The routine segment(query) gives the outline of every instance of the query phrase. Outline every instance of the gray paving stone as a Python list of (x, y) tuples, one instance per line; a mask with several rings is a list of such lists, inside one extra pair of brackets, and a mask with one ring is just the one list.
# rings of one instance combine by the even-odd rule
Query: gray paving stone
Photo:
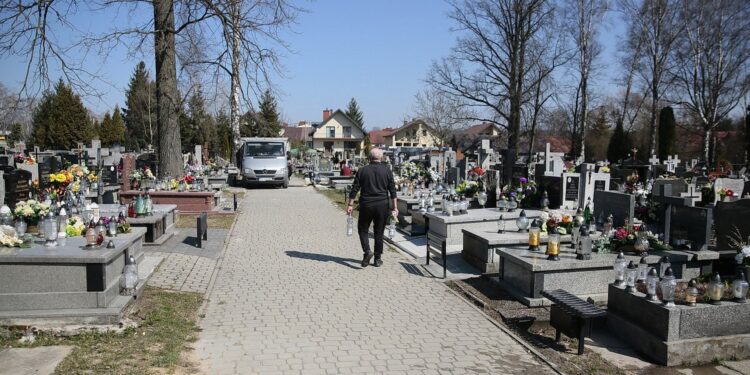
[[(395, 252), (385, 251), (383, 267), (360, 268), (361, 251), (357, 237), (345, 237), (345, 215), (310, 187), (290, 187), (290, 189), (250, 189), (243, 201), (241, 213), (215, 270), (215, 279), (210, 287), (199, 340), (195, 346), (204, 374), (235, 372), (241, 374), (281, 371), (285, 373), (423, 373), (452, 372), (548, 374), (553, 372), (523, 347), (433, 278), (410, 274), (401, 264), (411, 262)], [(197, 261), (178, 257), (170, 263), (172, 270), (196, 269)], [(242, 351), (261, 350), (249, 356), (229, 355), (233, 349)], [(180, 284), (182, 277), (164, 278), (164, 283)]]

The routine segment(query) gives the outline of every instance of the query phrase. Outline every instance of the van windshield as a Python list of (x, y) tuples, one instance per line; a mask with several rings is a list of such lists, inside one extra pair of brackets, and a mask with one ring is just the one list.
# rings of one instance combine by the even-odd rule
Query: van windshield
[(280, 142), (255, 142), (253, 143), (247, 143), (245, 146), (245, 156), (253, 157), (268, 156), (280, 157), (285, 156), (284, 151), (284, 144)]

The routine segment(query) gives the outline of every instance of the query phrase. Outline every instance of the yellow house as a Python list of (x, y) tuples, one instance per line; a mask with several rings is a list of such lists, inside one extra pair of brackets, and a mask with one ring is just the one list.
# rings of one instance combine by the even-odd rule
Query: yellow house
[(312, 148), (321, 151), (330, 156), (335, 156), (341, 159), (346, 159), (362, 155), (365, 134), (364, 130), (340, 109), (333, 112), (329, 109), (323, 110), (323, 123), (312, 131)]
[(382, 135), (383, 139), (383, 143), (387, 146), (396, 147), (415, 147), (426, 148), (435, 146), (437, 137), (434, 131), (427, 123), (422, 120), (413, 120), (413, 121), (406, 123), (401, 127), (391, 131)]

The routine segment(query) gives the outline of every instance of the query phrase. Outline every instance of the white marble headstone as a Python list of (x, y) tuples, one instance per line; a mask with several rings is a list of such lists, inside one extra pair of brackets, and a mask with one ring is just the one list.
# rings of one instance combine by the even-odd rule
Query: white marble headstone
[(733, 191), (735, 197), (742, 197), (744, 193), (743, 191), (744, 187), (744, 179), (721, 178), (717, 178), (714, 183), (715, 200), (720, 200), (719, 191), (723, 188), (725, 188)]

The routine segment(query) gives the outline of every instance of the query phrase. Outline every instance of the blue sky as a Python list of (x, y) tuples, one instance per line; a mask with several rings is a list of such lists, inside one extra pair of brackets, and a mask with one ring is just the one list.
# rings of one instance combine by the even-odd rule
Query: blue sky
[[(432, 61), (448, 54), (457, 36), (450, 31), (452, 24), (447, 17), (448, 5), (438, 0), (384, 0), (376, 1), (321, 0), (303, 4), (309, 11), (301, 16), (294, 32), (285, 36), (294, 51), (284, 55), (285, 77), (275, 79), (275, 85), (280, 90), (279, 107), (283, 119), (293, 123), (300, 121), (319, 121), (325, 108), (345, 108), (350, 98), (356, 98), (364, 114), (366, 128), (394, 126), (411, 114), (414, 94), (424, 86), (422, 81)], [(142, 58), (147, 62), (153, 77), (153, 61), (150, 50), (130, 55), (123, 49), (115, 49), (109, 59), (105, 61), (95, 55), (86, 57), (87, 65), (102, 72), (110, 86), (99, 83), (99, 89), (107, 93), (103, 99), (84, 98), (88, 107), (100, 114), (117, 104), (123, 106), (125, 89), (136, 62)], [(617, 89), (612, 83), (619, 69), (615, 61), (616, 43), (622, 31), (619, 15), (611, 14), (603, 27), (600, 40), (605, 48), (599, 63), (604, 67), (594, 83), (601, 90), (609, 94)], [(111, 18), (93, 15), (81, 9), (74, 19), (77, 29), (95, 31), (109, 29), (114, 19), (123, 21), (124, 14), (111, 14)], [(21, 59), (1, 59), (0, 83), (15, 89), (22, 78), (23, 66)], [(143, 9), (143, 15), (148, 17), (150, 9)], [(56, 37), (63, 39), (67, 36), (62, 33)]]

